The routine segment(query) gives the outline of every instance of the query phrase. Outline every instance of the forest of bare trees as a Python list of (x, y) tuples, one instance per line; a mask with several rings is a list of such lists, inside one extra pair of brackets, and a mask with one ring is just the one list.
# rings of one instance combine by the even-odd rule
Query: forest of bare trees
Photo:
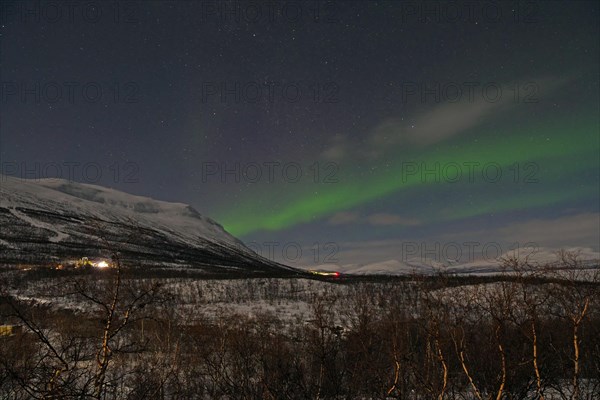
[[(16, 334), (0, 336), (0, 399), (439, 399), (600, 399), (600, 283), (598, 270), (582, 268), (576, 254), (561, 252), (559, 265), (542, 267), (512, 258), (504, 261), (505, 273), (483, 284), (470, 277), (458, 278), (444, 274), (434, 277), (420, 277), (394, 282), (324, 283), (326, 290), (305, 291), (295, 280), (273, 283), (268, 290), (259, 289), (255, 280), (246, 281), (244, 293), (238, 290), (230, 296), (255, 296), (263, 290), (263, 300), (277, 305), (283, 299), (306, 299), (306, 313), (290, 318), (271, 312), (249, 314), (235, 309), (236, 298), (231, 298), (232, 307), (209, 318), (181, 310), (179, 286), (165, 286), (158, 280), (129, 278), (125, 268), (120, 267), (101, 274), (70, 276), (54, 286), (52, 295), (77, 301), (79, 311), (44, 301), (20, 298), (7, 289), (12, 284), (3, 282), (0, 310), (1, 319), (22, 328)], [(208, 301), (198, 301), (192, 308), (203, 308)]]

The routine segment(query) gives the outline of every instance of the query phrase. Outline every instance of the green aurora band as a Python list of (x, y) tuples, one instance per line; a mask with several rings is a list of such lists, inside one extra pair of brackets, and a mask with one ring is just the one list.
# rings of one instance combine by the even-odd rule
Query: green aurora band
[[(491, 162), (499, 164), (504, 171), (514, 165), (533, 162), (540, 166), (539, 183), (531, 186), (536, 191), (500, 190), (490, 190), (490, 183), (473, 183), (468, 186), (477, 193), (476, 186), (488, 184), (487, 189), (480, 190), (475, 204), (454, 204), (444, 210), (426, 210), (430, 221), (452, 220), (496, 212), (557, 204), (598, 195), (598, 190), (590, 187), (574, 186), (574, 178), (579, 173), (587, 171), (597, 171), (599, 166), (598, 121), (593, 120), (583, 123), (547, 124), (507, 135), (501, 134), (477, 138), (476, 143), (472, 137), (461, 138), (423, 150), (417, 155), (399, 154), (398, 160), (413, 161), (427, 165), (472, 162), (484, 165)], [(403, 191), (424, 187), (437, 190), (454, 184), (436, 182), (432, 179), (423, 182), (420, 174), (402, 175), (403, 162), (399, 161), (398, 165), (368, 176), (356, 176), (351, 182), (342, 180), (337, 184), (319, 185), (319, 194), (315, 195), (314, 186), (308, 190), (305, 186), (295, 185), (295, 191), (286, 189), (286, 201), (279, 210), (265, 207), (265, 200), (256, 198), (254, 204), (245, 199), (245, 203), (215, 216), (231, 234), (238, 236), (243, 236), (260, 230), (279, 231), (361, 205)]]

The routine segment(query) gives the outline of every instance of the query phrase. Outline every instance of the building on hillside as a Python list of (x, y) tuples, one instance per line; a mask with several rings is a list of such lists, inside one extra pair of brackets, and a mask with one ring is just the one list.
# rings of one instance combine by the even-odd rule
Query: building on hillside
[(19, 325), (0, 325), (0, 337), (3, 336), (12, 336), (21, 333), (21, 328), (23, 328)]

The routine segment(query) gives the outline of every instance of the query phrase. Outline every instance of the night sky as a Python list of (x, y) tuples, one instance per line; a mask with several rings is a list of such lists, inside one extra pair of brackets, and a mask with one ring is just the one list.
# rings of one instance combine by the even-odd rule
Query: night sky
[[(441, 261), (452, 258), (468, 261), (465, 243), (477, 243), (474, 259), (486, 256), (480, 248), (493, 242), (493, 251), (533, 246), (544, 252), (562, 247), (581, 247), (586, 252), (598, 252), (600, 238), (599, 3), (579, 1), (442, 2), (358, 1), (258, 2), (196, 1), (3, 2), (0, 11), (1, 68), (0, 160), (3, 174), (29, 178), (60, 177), (109, 187), (162, 200), (189, 203), (266, 256), (285, 261), (292, 265), (371, 263), (393, 259), (405, 260), (416, 244)], [(435, 248), (458, 242), (463, 257), (453, 257)]]

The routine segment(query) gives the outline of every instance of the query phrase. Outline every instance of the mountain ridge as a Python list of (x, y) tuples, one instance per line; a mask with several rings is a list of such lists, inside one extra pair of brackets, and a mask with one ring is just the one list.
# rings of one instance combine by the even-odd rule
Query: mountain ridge
[(243, 272), (248, 273), (289, 273), (297, 270), (261, 257), (228, 232), (217, 222), (205, 216), (188, 204), (167, 202), (139, 196), (100, 186), (54, 178), (30, 180), (0, 175), (0, 264), (51, 264), (87, 256), (107, 258), (111, 253), (118, 252), (123, 261), (148, 267), (191, 267), (213, 273)]

